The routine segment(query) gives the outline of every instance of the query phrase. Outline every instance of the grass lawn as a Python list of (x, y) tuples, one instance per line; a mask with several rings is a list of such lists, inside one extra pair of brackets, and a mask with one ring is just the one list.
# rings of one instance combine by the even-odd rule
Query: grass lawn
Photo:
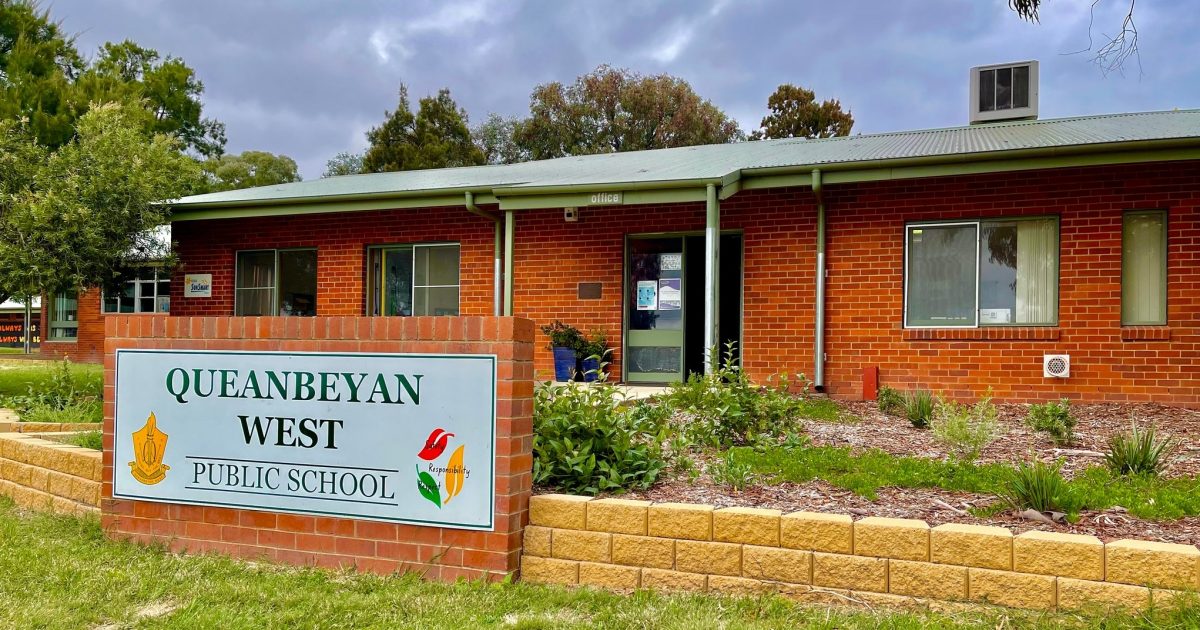
[(1038, 614), (992, 608), (946, 614), (927, 612), (859, 611), (797, 606), (778, 598), (731, 599), (697, 595), (669, 596), (639, 592), (630, 597), (595, 591), (511, 584), (460, 583), (451, 585), (424, 582), (412, 576), (383, 577), (240, 562), (217, 556), (176, 556), (159, 549), (105, 540), (96, 521), (21, 513), (0, 496), (0, 628), (79, 628), (110, 624), (119, 627), (262, 628), (266, 627), (387, 628), (667, 628), (1033, 628), (1194, 627), (1200, 623), (1200, 609), (1194, 608), (1133, 618)]
[[(54, 362), (19, 359), (15, 360), (7, 360), (0, 358), (0, 396), (27, 395), (31, 384), (38, 388), (50, 380), (53, 372)], [(72, 363), (70, 369), (77, 382), (91, 384), (97, 387), (103, 376), (102, 366), (98, 364), (90, 364)]]

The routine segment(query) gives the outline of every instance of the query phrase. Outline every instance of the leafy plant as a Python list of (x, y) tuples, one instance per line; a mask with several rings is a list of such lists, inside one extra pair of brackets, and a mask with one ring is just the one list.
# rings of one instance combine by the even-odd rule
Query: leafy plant
[(732, 452), (728, 452), (723, 459), (713, 464), (709, 468), (710, 477), (715, 484), (727, 486), (736, 491), (742, 491), (749, 485), (753, 479), (752, 469), (750, 463), (737, 461)]
[(1066, 511), (1064, 502), (1067, 486), (1060, 472), (1062, 461), (1050, 465), (1036, 459), (1033, 463), (1023, 462), (1013, 469), (1000, 492), (1001, 498), (1017, 510), (1032, 509), (1039, 512)]
[(101, 400), (102, 380), (98, 373), (83, 373), (73, 368), (69, 360), (65, 359), (53, 364), (46, 377), (29, 384), (26, 394), (5, 397), (0, 403), (18, 411), (23, 422), (68, 422), (73, 423), (100, 422), (102, 418), (102, 404)]
[(633, 488), (645, 489), (652, 484), (666, 465), (663, 445), (670, 433), (668, 421), (671, 410), (642, 401), (629, 404), (617, 388), (602, 380), (592, 387), (546, 384), (535, 389), (533, 456), (534, 483), (542, 486), (559, 488), (565, 491), (593, 495), (603, 491), (620, 491)]
[(1178, 445), (1174, 440), (1168, 437), (1160, 438), (1156, 428), (1152, 425), (1142, 429), (1134, 423), (1129, 432), (1118, 434), (1111, 437), (1108, 444), (1109, 448), (1105, 458), (1106, 465), (1113, 472), (1119, 475), (1140, 475), (1158, 477), (1167, 466)]
[(973, 405), (969, 406), (951, 401), (938, 400), (935, 404), (931, 426), (935, 437), (944, 444), (954, 457), (963, 461), (974, 461), (985, 447), (999, 436), (998, 412), (990, 397), (990, 392)]
[(900, 392), (890, 387), (884, 386), (879, 389), (877, 399), (878, 407), (880, 411), (886, 414), (894, 414), (904, 411), (906, 407), (906, 401), (904, 395)]
[(927, 428), (930, 424), (934, 412), (935, 400), (931, 392), (924, 390), (913, 390), (904, 395), (903, 407), (905, 416), (915, 428)]
[(100, 423), (103, 419), (103, 409), (102, 402), (98, 400), (71, 401), (59, 409), (50, 405), (38, 402), (24, 408), (20, 413), (21, 422), (40, 423)]
[(1070, 401), (1066, 397), (1059, 401), (1031, 405), (1026, 420), (1026, 424), (1036, 431), (1048, 433), (1058, 445), (1070, 444), (1074, 438), (1074, 428), (1077, 422), (1070, 410)]
[(575, 350), (577, 355), (587, 342), (585, 338), (578, 328), (564, 323), (559, 320), (556, 320), (550, 324), (540, 327), (541, 331), (549, 337), (551, 347), (570, 348)]
[(102, 433), (99, 431), (88, 431), (71, 435), (67, 438), (66, 443), (94, 450), (102, 450)]
[(581, 335), (578, 347), (576, 348), (577, 358), (582, 360), (592, 358), (597, 358), (601, 360), (605, 360), (611, 351), (608, 346), (607, 339), (607, 335), (601, 330), (595, 330), (586, 338)]

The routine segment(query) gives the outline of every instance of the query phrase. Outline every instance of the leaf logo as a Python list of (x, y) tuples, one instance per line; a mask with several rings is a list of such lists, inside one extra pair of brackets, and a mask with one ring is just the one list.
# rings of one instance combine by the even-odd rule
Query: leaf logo
[(463, 466), (464, 449), (466, 445), (460, 445), (454, 452), (449, 461), (445, 475), (445, 487), (447, 494), (443, 504), (448, 504), (451, 499), (459, 494), (463, 490), (465, 472)]
[(424, 447), (418, 454), (419, 458), (429, 461), (433, 461), (442, 454), (447, 447), (449, 438), (456, 434), (445, 432), (442, 428), (438, 428), (431, 432), (427, 439)]
[(426, 472), (421, 471), (418, 464), (417, 468), (418, 480), (418, 490), (422, 496), (432, 502), (440, 508), (442, 505), (440, 498), (440, 492), (436, 481), (433, 476)]
[[(416, 468), (418, 493), (427, 500), (435, 504), (439, 508), (443, 507), (462, 492), (470, 472), (465, 466), (465, 445), (459, 445), (450, 456), (444, 468), (433, 463), (444, 453), (449, 444), (449, 439), (455, 435), (439, 427), (431, 432), (423, 447), (417, 454), (419, 458), (431, 463), (425, 464), (426, 470), (422, 470), (422, 463), (417, 463)], [(439, 486), (436, 474), (442, 474), (442, 485)], [(444, 500), (441, 494), (445, 491)]]

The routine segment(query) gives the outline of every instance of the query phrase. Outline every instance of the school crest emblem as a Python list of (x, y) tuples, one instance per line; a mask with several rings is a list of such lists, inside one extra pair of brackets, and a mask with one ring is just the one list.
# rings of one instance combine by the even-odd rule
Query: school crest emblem
[(170, 467), (163, 463), (168, 436), (157, 427), (155, 414), (151, 413), (143, 427), (132, 434), (135, 457), (135, 461), (129, 463), (133, 477), (142, 484), (153, 485), (162, 481)]

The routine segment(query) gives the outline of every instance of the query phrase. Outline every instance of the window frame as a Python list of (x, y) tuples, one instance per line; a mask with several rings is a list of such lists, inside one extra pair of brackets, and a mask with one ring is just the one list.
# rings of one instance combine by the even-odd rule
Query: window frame
[[(134, 315), (169, 314), (169, 303), (170, 293), (168, 287), (168, 292), (165, 296), (159, 294), (158, 289), (160, 282), (171, 282), (170, 274), (160, 275), (161, 270), (158, 266), (153, 266), (153, 279), (146, 279), (139, 277), (127, 280), (123, 284), (134, 284), (134, 295), (131, 299), (135, 310), (130, 312), (123, 312), (119, 310), (124, 296), (120, 294), (116, 295), (117, 303), (117, 311), (107, 310), (107, 291), (101, 291), (101, 315)], [(155, 306), (153, 311), (143, 311), (139, 310), (142, 299), (146, 297), (142, 292), (142, 285), (152, 283), (154, 287), (153, 297)], [(159, 297), (168, 297), (168, 311), (162, 312), (157, 310)], [(147, 267), (138, 270), (139, 276), (143, 269), (151, 268)]]
[[(416, 306), (416, 293), (418, 289), (441, 288), (454, 288), (458, 289), (457, 310), (461, 316), (462, 302), (462, 244), (457, 241), (426, 241), (424, 242), (396, 243), (367, 246), (366, 267), (367, 281), (364, 285), (366, 292), (364, 311), (367, 316), (380, 317), (387, 317), (386, 300), (383, 290), (385, 285), (382, 266), (384, 254), (387, 250), (407, 249), (411, 256), (412, 264), (411, 268), (410, 303), (414, 311)], [(453, 285), (435, 284), (418, 285), (416, 281), (416, 257), (418, 248), (436, 248), (438, 247), (457, 247), (459, 251), (458, 260), (458, 283)], [(373, 267), (377, 261), (380, 265), (379, 276), (375, 277), (376, 271)], [(437, 315), (413, 315), (408, 316), (425, 316), (436, 317)]]
[[(43, 340), (52, 343), (78, 343), (79, 319), (78, 315), (79, 301), (79, 291), (61, 291), (51, 297), (49, 311), (47, 315), (47, 334)], [(75, 320), (56, 320), (58, 299), (72, 296), (75, 301), (76, 316)], [(70, 337), (53, 337), (55, 329), (70, 329), (75, 331), (75, 335)]]
[[(233, 290), (234, 296), (233, 311), (236, 316), (248, 317), (259, 316), (277, 316), (286, 317), (290, 316), (305, 317), (307, 315), (283, 315), (279, 313), (281, 305), (279, 288), (280, 278), (280, 254), (286, 252), (306, 252), (310, 251), (318, 255), (317, 281), (317, 293), (319, 293), (319, 258), (318, 247), (263, 248), (236, 250), (234, 254), (235, 262), (233, 282)], [(246, 287), (239, 287), (237, 283), (239, 276), (241, 255), (245, 254), (271, 252), (273, 256), (272, 286)], [(272, 313), (268, 315), (238, 315), (238, 299), (240, 290), (262, 290), (267, 288), (271, 290)], [(317, 316), (316, 294), (314, 294), (314, 312), (313, 316)]]
[[(1121, 222), (1121, 261), (1120, 278), (1121, 288), (1120, 323), (1121, 327), (1136, 326), (1169, 326), (1169, 311), (1169, 211), (1165, 208), (1158, 209), (1128, 210), (1122, 211)], [(1130, 216), (1160, 215), (1162, 219), (1162, 274), (1161, 278), (1162, 290), (1162, 320), (1155, 322), (1127, 322), (1125, 318), (1125, 299), (1124, 292), (1126, 281), (1125, 257), (1126, 221)]]
[[(903, 282), (902, 328), (915, 330), (926, 329), (964, 329), (1029, 327), (1044, 328), (1058, 327), (1061, 320), (1060, 308), (1061, 304), (1061, 281), (1062, 277), (1061, 262), (1062, 247), (1061, 216), (1052, 214), (1004, 216), (983, 217), (976, 219), (905, 221), (903, 232), (904, 248), (904, 258), (902, 266)], [(1006, 223), (1022, 221), (1047, 220), (1054, 220), (1056, 230), (1057, 242), (1054, 250), (1056, 261), (1054, 320), (1049, 323), (1008, 323), (986, 324), (980, 322), (980, 259), (982, 243), (982, 226), (986, 223)], [(976, 230), (975, 279), (975, 316), (973, 325), (909, 325), (908, 320), (909, 290), (909, 236), (911, 228), (924, 226), (931, 227), (960, 226), (974, 225)]]

